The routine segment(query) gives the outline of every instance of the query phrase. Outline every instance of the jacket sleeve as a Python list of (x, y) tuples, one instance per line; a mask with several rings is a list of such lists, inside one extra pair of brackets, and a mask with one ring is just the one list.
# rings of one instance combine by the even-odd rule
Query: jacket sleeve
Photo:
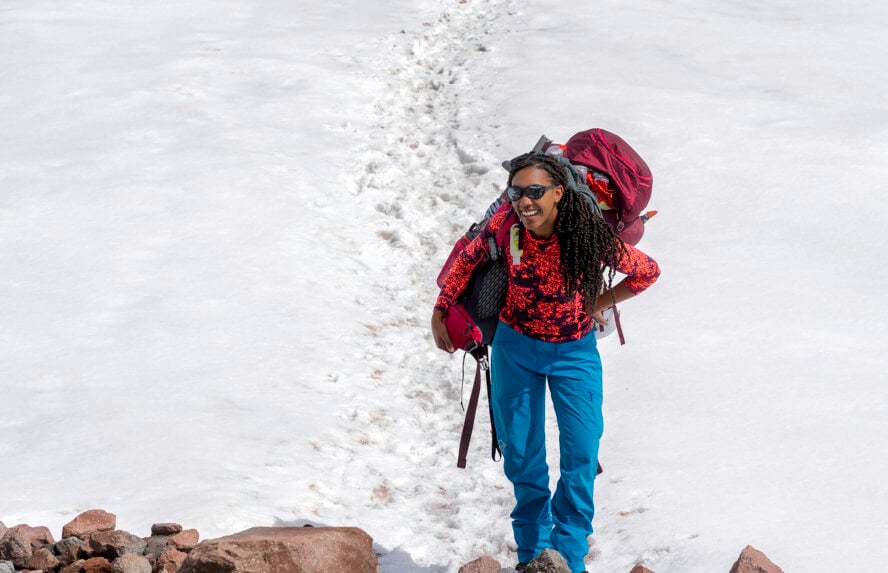
[(501, 208), (489, 219), (487, 223), (468, 245), (457, 255), (445, 279), (434, 308), (445, 312), (460, 296), (466, 288), (476, 267), (486, 259), (490, 249), (491, 243), (502, 226), (509, 210)]
[(660, 274), (660, 268), (654, 260), (633, 246), (626, 244), (624, 249), (620, 253), (614, 267), (616, 271), (627, 276), (623, 283), (633, 294), (639, 294), (653, 284), (658, 278)]

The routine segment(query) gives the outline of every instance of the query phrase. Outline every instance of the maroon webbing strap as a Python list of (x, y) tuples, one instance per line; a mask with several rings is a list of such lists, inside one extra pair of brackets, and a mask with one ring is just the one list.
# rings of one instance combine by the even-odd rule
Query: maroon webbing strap
[(481, 383), (481, 366), (480, 361), (476, 363), (476, 371), (465, 419), (460, 440), (457, 466), (460, 468), (466, 468), (466, 458), (473, 429), (478, 401), (479, 400)]
[(626, 345), (625, 339), (621, 325), (620, 317), (619, 312), (615, 304), (612, 308), (613, 308), (613, 314), (616, 328), (619, 338), (621, 345)]

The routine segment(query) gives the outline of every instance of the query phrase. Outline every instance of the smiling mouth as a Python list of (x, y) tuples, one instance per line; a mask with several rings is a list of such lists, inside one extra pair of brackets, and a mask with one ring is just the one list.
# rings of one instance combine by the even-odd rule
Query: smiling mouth
[(540, 210), (538, 209), (527, 209), (525, 210), (519, 210), (519, 215), (523, 217), (529, 217), (534, 216), (540, 214)]

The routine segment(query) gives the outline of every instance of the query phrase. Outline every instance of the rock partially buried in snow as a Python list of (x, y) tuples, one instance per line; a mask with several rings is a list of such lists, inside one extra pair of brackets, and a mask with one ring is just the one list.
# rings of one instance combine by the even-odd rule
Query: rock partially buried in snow
[(355, 573), (377, 573), (378, 560), (372, 546), (372, 538), (363, 530), (352, 527), (257, 527), (225, 537), (202, 541), (188, 556), (178, 573), (325, 573), (336, 571)]
[(638, 564), (629, 572), (632, 573), (654, 573), (653, 571), (645, 567), (640, 564)]
[(62, 538), (73, 537), (77, 537), (83, 539), (90, 534), (103, 531), (113, 531), (116, 527), (116, 516), (100, 509), (93, 509), (82, 513), (64, 526), (62, 532)]
[(525, 569), (525, 573), (571, 573), (570, 569), (564, 559), (559, 552), (546, 548), (543, 552), (528, 563)]
[(741, 552), (738, 559), (731, 568), (730, 573), (783, 573), (783, 570), (768, 559), (765, 554), (749, 545)]
[(464, 565), (460, 568), (458, 573), (499, 573), (501, 570), (501, 566), (499, 562), (491, 557), (486, 555), (483, 556)]

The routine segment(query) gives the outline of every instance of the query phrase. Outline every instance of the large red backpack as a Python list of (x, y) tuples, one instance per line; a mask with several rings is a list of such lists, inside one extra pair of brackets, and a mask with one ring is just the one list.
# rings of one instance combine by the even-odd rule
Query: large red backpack
[(541, 150), (548, 153), (554, 152), (553, 146), (560, 148), (562, 156), (568, 160), (576, 170), (580, 171), (591, 191), (596, 197), (604, 218), (627, 244), (636, 245), (644, 234), (644, 223), (657, 212), (642, 213), (650, 201), (653, 179), (649, 167), (634, 149), (619, 136), (598, 127), (575, 134), (563, 145), (558, 146), (550, 142), (544, 145)]

